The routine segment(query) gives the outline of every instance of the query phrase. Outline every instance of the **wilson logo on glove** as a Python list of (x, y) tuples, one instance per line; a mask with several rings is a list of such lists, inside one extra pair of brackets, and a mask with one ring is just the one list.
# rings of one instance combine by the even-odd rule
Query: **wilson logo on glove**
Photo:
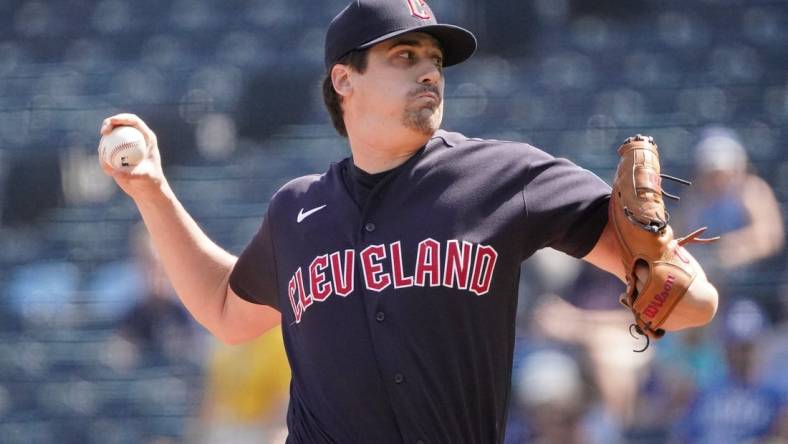
[(670, 274), (667, 277), (662, 291), (656, 295), (654, 299), (648, 306), (644, 311), (644, 315), (650, 319), (652, 319), (657, 315), (659, 310), (664, 304), (668, 299), (671, 290), (676, 279), (674, 275)]

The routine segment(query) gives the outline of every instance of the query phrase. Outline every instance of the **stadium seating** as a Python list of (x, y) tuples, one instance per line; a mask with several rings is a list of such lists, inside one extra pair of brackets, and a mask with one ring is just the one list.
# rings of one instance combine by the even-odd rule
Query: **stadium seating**
[[(225, 0), (71, 0), (65, 1), (5, 0), (0, 8), (0, 164), (0, 238), (0, 320), (9, 319), (0, 329), (0, 442), (138, 443), (156, 436), (184, 437), (187, 420), (197, 415), (200, 366), (137, 368), (124, 375), (102, 361), (103, 345), (117, 319), (139, 295), (136, 273), (128, 264), (128, 230), (139, 218), (127, 198), (115, 190), (99, 201), (62, 192), (65, 152), (75, 150), (94, 162), (100, 119), (119, 111), (140, 113), (159, 134), (169, 179), (186, 207), (217, 242), (237, 254), (256, 231), (271, 194), (292, 177), (324, 170), (328, 163), (348, 155), (345, 141), (336, 136), (323, 110), (319, 88), (324, 26), (347, 1)], [(622, 138), (636, 132), (652, 133), (664, 148), (664, 161), (677, 173), (689, 173), (698, 130), (708, 123), (723, 123), (740, 131), (757, 171), (772, 183), (783, 205), (788, 201), (788, 152), (783, 145), (788, 135), (788, 86), (785, 82), (788, 8), (784, 2), (723, 0), (602, 2), (610, 11), (570, 1), (502, 2), (528, 15), (503, 17), (492, 3), (455, 0), (430, 1), (442, 19), (469, 25), (480, 38), (479, 52), (469, 63), (447, 70), (446, 127), (480, 137), (521, 139), (577, 161), (608, 179), (616, 162), (613, 149)], [(209, 115), (222, 115), (238, 129), (231, 155), (210, 155), (198, 150), (201, 123)], [(764, 271), (763, 294), (775, 293), (782, 270)], [(15, 197), (20, 189), (56, 197), (51, 201)], [(49, 168), (42, 176), (11, 173), (33, 165)], [(17, 320), (21, 332), (9, 334), (11, 319)], [(642, 12), (631, 12), (633, 2)]]

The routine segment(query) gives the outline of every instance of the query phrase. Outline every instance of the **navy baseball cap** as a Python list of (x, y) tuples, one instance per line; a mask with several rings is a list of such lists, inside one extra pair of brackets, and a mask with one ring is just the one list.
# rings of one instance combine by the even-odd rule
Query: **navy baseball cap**
[(424, 0), (355, 0), (344, 9), (331, 21), (326, 34), (325, 49), (325, 66), (329, 70), (338, 59), (354, 50), (365, 49), (385, 40), (410, 32), (418, 31), (430, 34), (439, 41), (443, 51), (444, 66), (455, 65), (469, 58), (476, 51), (476, 38), (470, 31), (458, 26), (438, 23), (430, 8)]

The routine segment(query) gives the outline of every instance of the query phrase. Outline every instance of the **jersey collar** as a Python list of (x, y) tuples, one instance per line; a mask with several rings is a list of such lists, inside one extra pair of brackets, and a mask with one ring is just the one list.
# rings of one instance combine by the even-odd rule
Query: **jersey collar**
[(438, 129), (433, 135), (426, 145), (427, 148), (434, 148), (437, 144), (442, 143), (449, 147), (453, 147), (456, 145), (449, 139), (449, 133), (442, 129)]

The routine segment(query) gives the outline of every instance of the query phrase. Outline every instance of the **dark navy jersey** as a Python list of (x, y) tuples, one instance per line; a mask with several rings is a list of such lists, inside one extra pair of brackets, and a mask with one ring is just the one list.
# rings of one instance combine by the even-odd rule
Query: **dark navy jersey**
[(350, 158), (331, 166), (325, 174), (301, 177), (287, 184), (273, 196), (260, 230), (241, 255), (229, 281), (233, 290), (246, 300), (280, 309), (285, 346), (292, 372), (288, 443), (502, 443), (509, 397), (520, 263), (542, 247), (552, 247), (579, 258), (591, 251), (606, 224), (610, 187), (592, 173), (526, 144), (467, 138), (461, 134), (438, 131), (426, 146), (376, 184), (360, 208), (343, 177), (352, 164)]

